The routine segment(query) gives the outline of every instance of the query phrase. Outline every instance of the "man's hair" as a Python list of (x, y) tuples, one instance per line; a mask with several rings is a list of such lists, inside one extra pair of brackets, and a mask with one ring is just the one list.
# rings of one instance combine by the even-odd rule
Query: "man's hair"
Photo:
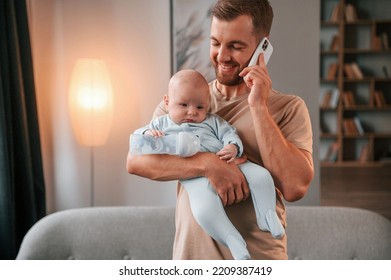
[(234, 20), (236, 18), (241, 15), (247, 15), (251, 17), (253, 24), (253, 32), (258, 35), (265, 36), (269, 36), (271, 28), (273, 19), (273, 10), (268, 0), (218, 0), (212, 10), (212, 16), (218, 19), (228, 21)]

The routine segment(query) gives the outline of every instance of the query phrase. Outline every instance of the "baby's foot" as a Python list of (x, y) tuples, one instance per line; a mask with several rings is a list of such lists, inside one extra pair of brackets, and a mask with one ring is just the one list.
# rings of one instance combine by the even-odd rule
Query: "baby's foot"
[(235, 260), (246, 260), (250, 259), (250, 255), (246, 247), (246, 244), (231, 235), (229, 235), (226, 240), (227, 245), (231, 252), (231, 253)]
[[(270, 232), (274, 238), (279, 239), (283, 237), (285, 233), (285, 231), (275, 211), (271, 209), (269, 209), (266, 213), (264, 219), (257, 219), (257, 221), (259, 228), (263, 231), (270, 231)], [(262, 215), (258, 215), (259, 218)]]

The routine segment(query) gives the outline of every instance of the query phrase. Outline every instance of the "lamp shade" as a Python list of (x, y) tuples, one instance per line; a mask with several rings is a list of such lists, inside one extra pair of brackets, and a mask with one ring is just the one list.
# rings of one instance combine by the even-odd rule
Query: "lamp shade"
[(104, 61), (96, 59), (79, 59), (76, 63), (73, 69), (71, 78), (69, 94), (69, 109), (72, 126), (79, 143), (84, 146), (98, 146), (103, 145), (106, 141), (110, 130), (113, 111), (113, 97), (111, 84), (109, 74)]

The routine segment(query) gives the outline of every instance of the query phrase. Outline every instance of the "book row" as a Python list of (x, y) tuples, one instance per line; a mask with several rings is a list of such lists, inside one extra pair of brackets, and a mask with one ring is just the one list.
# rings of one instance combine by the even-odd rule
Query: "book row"
[(352, 4), (346, 4), (344, 8), (344, 10), (342, 10), (340, 5), (336, 5), (333, 9), (329, 20), (332, 22), (338, 22), (342, 12), (346, 22), (356, 22), (358, 19), (358, 17), (356, 9)]
[[(335, 88), (324, 91), (320, 93), (320, 108), (325, 109), (336, 109), (340, 98), (340, 95), (342, 99), (343, 104), (345, 108), (353, 108), (358, 105), (354, 96), (353, 91), (349, 90), (343, 91), (341, 95), (339, 89)], [(388, 106), (382, 90), (375, 90), (373, 96), (373, 102), (368, 102), (367, 107), (372, 105), (378, 108), (384, 108)], [(362, 105), (364, 104), (359, 104)]]

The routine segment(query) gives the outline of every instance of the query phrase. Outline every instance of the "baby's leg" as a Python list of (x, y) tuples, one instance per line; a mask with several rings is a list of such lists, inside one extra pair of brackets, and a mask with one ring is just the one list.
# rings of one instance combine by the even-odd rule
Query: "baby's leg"
[(239, 166), (243, 174), (244, 174), (249, 185), (252, 197), (258, 225), (262, 231), (270, 231), (274, 238), (280, 238), (286, 233), (276, 213), (276, 193), (273, 179), (269, 172), (264, 168), (251, 162), (247, 162)]
[(230, 249), (231, 253), (235, 259), (249, 259), (250, 257), (248, 250), (247, 250), (245, 241), (229, 219), (225, 211), (220, 198), (204, 176), (197, 178), (180, 181), (185, 188), (188, 194), (190, 202), (190, 206), (194, 217), (200, 226), (214, 239)]

